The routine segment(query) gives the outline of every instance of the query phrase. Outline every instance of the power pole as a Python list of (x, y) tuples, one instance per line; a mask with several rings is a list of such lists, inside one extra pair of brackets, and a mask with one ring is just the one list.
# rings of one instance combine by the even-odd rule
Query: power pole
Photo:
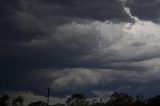
[(100, 99), (100, 106), (102, 106), (102, 96)]
[(50, 90), (51, 89), (47, 88), (48, 92), (47, 99), (47, 106), (49, 106), (49, 98)]

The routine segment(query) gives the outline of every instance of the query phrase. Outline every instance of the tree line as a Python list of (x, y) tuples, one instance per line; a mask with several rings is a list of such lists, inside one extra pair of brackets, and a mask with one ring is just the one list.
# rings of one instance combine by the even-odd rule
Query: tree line
[[(50, 106), (160, 106), (160, 95), (155, 96), (147, 99), (144, 99), (144, 97), (140, 95), (138, 96), (131, 96), (125, 93), (118, 92), (114, 92), (109, 98), (106, 103), (105, 101), (104, 103), (101, 99), (98, 103), (96, 100), (92, 100), (92, 102), (90, 102), (86, 99), (88, 98), (82, 94), (74, 94), (66, 99), (65, 104), (57, 103), (59, 104), (49, 105)], [(12, 101), (12, 106), (24, 106), (24, 98), (22, 96), (18, 96), (17, 98)], [(9, 97), (8, 95), (4, 95), (0, 97), (0, 106), (9, 106), (8, 101), (9, 101)], [(28, 105), (26, 106), (47, 106), (47, 104), (43, 101), (34, 101), (36, 102), (32, 102)]]

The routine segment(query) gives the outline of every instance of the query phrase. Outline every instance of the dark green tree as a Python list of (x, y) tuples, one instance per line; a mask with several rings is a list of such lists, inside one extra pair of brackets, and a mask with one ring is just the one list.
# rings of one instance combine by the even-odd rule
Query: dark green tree
[(143, 96), (139, 95), (137, 96), (135, 96), (133, 106), (146, 106), (145, 100)]
[(0, 106), (8, 106), (8, 103), (7, 102), (9, 99), (8, 95), (3, 95), (0, 99)]
[(41, 101), (36, 101), (38, 102), (33, 102), (28, 105), (29, 106), (47, 106), (47, 104), (45, 102)]
[(17, 98), (13, 100), (12, 105), (13, 106), (23, 106), (24, 98), (21, 96), (17, 97)]
[(124, 93), (119, 93), (115, 92), (110, 96), (110, 100), (106, 103), (110, 106), (131, 106), (133, 102), (133, 97), (128, 95)]
[(148, 99), (148, 104), (147, 102), (148, 106), (160, 106), (160, 95), (155, 96), (157, 97), (153, 97)]
[(65, 104), (57, 103), (57, 104), (52, 105), (54, 106), (65, 106)]
[(66, 104), (69, 106), (87, 106), (88, 104), (87, 100), (86, 102), (86, 97), (82, 94), (73, 94), (72, 96), (67, 99)]

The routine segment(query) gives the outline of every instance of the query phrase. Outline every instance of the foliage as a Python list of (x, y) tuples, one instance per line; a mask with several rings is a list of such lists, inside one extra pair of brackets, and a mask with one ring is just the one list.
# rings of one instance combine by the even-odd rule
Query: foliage
[(3, 95), (0, 99), (0, 106), (7, 106), (9, 104), (7, 102), (9, 99), (8, 95)]
[(148, 99), (148, 106), (160, 106), (160, 95), (156, 95), (158, 96)]
[(38, 102), (33, 102), (28, 105), (29, 106), (46, 106), (47, 104), (45, 102), (41, 101), (36, 101)]
[(133, 103), (132, 102), (133, 106), (146, 106), (146, 103), (143, 96), (139, 95), (134, 98), (134, 102)]
[(124, 93), (118, 93), (117, 92), (113, 93), (110, 97), (110, 100), (108, 101), (108, 105), (113, 106), (131, 106), (133, 102), (133, 97), (130, 96)]
[(88, 105), (88, 101), (87, 103), (86, 98), (83, 94), (73, 94), (72, 96), (67, 99), (66, 104), (69, 106), (84, 106)]
[(13, 100), (12, 105), (15, 106), (23, 106), (24, 98), (21, 96), (17, 97), (17, 98)]
[(54, 105), (52, 106), (65, 106), (65, 104), (58, 103)]
[[(114, 92), (110, 97), (108, 101), (106, 103), (101, 101), (97, 102), (95, 99), (90, 105), (89, 103), (86, 99), (86, 97), (82, 94), (73, 94), (71, 97), (67, 98), (66, 103), (67, 104), (64, 104), (58, 103), (54, 105), (49, 105), (52, 106), (160, 106), (160, 95), (158, 95), (154, 97), (148, 99), (144, 99), (144, 97), (140, 95), (138, 96), (129, 96), (128, 94), (124, 93), (122, 93)], [(12, 106), (24, 106), (24, 98), (21, 96), (18, 97), (12, 101)], [(4, 95), (0, 97), (0, 106), (8, 106), (9, 95), (8, 97), (8, 95)], [(47, 104), (45, 102), (41, 101), (35, 101), (37, 102), (33, 102), (28, 105), (29, 106), (46, 106)]]

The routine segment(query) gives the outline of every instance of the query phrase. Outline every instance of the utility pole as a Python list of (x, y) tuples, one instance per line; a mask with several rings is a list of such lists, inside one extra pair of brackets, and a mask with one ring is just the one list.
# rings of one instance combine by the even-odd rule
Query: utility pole
[(100, 99), (100, 106), (102, 106), (102, 96)]
[(49, 106), (49, 98), (50, 90), (51, 89), (47, 88), (48, 93), (47, 98), (47, 106)]

